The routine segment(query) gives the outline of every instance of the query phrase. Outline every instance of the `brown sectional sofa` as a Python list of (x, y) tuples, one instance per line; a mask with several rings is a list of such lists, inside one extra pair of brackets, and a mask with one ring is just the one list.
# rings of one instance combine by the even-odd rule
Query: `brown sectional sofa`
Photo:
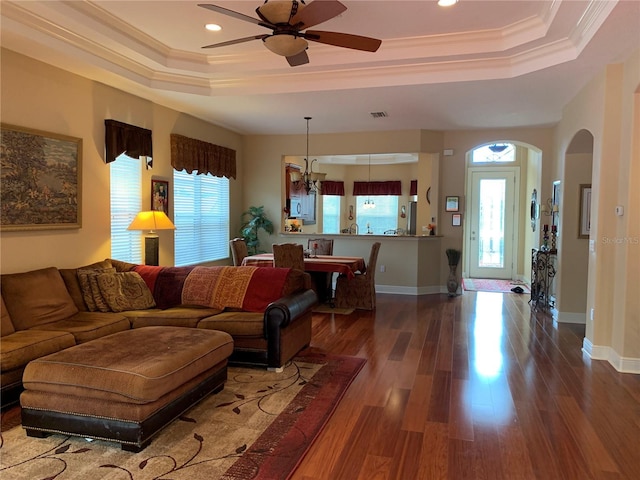
[(22, 389), (22, 374), (29, 361), (70, 347), (125, 330), (150, 326), (175, 326), (226, 331), (234, 338), (234, 350), (229, 362), (262, 365), (278, 370), (311, 341), (311, 312), (318, 300), (307, 273), (289, 269), (238, 267), (149, 267), (108, 259), (101, 262), (74, 269), (59, 269), (51, 267), (24, 273), (5, 274), (0, 277), (2, 312), (0, 345), (1, 399), (3, 407), (16, 402)]

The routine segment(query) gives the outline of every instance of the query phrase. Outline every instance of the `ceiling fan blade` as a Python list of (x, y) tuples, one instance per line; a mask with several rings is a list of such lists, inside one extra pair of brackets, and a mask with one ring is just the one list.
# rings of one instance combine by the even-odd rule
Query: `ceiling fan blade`
[(289, 65), (293, 67), (309, 63), (309, 59), (306, 51), (304, 50), (298, 54), (292, 56), (286, 57), (287, 61), (288, 61)]
[(243, 43), (254, 40), (261, 40), (269, 36), (269, 34), (264, 34), (260, 35), (257, 35), (228, 41), (209, 45), (201, 47), (204, 48), (214, 48), (227, 46), (236, 44)]
[(378, 50), (382, 42), (381, 40), (357, 35), (343, 33), (320, 31), (305, 31), (302, 35), (305, 39), (321, 43), (347, 48), (365, 51), (374, 52)]
[(275, 28), (275, 26), (269, 23), (259, 19), (228, 9), (216, 5), (208, 4), (197, 4), (201, 7), (212, 11), (239, 19), (244, 21), (263, 26), (269, 28)]
[(344, 12), (348, 8), (336, 0), (323, 0), (321, 1), (313, 1), (300, 10), (290, 21), (290, 25), (302, 30), (319, 24), (337, 16)]

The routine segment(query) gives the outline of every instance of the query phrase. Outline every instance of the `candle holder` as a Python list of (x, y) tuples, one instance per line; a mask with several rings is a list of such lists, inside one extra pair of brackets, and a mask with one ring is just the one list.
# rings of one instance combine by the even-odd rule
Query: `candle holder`
[(551, 243), (551, 247), (550, 252), (553, 253), (557, 253), (557, 230), (555, 226), (552, 226), (551, 233), (551, 239), (550, 237)]

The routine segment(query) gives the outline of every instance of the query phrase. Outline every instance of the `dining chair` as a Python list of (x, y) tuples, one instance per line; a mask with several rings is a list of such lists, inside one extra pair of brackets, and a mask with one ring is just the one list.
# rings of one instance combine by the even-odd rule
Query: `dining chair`
[(345, 276), (339, 276), (336, 283), (335, 302), (337, 308), (352, 308), (368, 310), (373, 310), (376, 306), (375, 275), (377, 259), (381, 243), (377, 241), (372, 245), (368, 263), (364, 273), (360, 274), (356, 274), (355, 278), (350, 279)]
[(233, 262), (233, 266), (238, 266), (242, 265), (243, 259), (248, 256), (248, 251), (246, 243), (243, 238), (235, 238), (229, 241), (231, 249)]
[(308, 239), (308, 249), (312, 252), (317, 255), (333, 255), (333, 239), (319, 238), (315, 239)]
[(272, 244), (274, 261), (274, 267), (291, 268), (305, 271), (304, 262), (304, 253), (302, 245), (291, 243), (286, 243), (282, 244)]
[[(312, 272), (311, 275), (317, 292), (321, 292), (322, 296), (333, 306), (333, 276), (332, 272)], [(308, 240), (308, 249), (312, 255), (333, 255), (333, 239), (319, 238)]]

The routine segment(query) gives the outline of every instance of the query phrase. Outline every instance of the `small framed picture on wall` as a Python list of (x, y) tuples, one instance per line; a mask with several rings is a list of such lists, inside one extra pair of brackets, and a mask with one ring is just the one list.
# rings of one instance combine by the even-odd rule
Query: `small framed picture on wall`
[(458, 212), (459, 210), (459, 197), (457, 196), (447, 196), (446, 199), (445, 207), (445, 211), (450, 212)]
[(169, 199), (169, 182), (161, 180), (151, 180), (151, 210), (159, 211), (163, 211), (168, 217), (169, 214), (169, 207), (168, 203)]
[(453, 214), (452, 217), (452, 226), (461, 226), (461, 214)]

